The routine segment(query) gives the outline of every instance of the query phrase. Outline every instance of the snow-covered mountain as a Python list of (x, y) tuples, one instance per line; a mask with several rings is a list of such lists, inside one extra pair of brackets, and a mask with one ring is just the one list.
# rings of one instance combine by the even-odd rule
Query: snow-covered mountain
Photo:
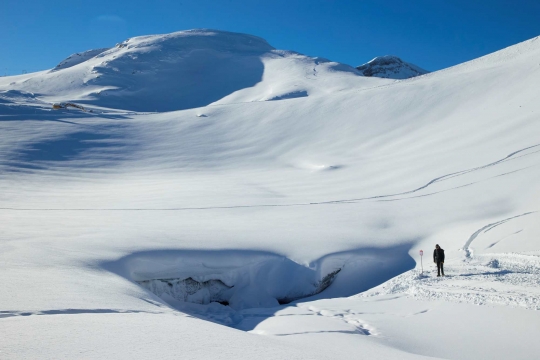
[[(308, 96), (316, 93), (336, 91), (350, 87), (350, 82), (358, 81), (359, 76), (352, 67), (319, 58), (308, 57), (294, 52), (276, 50), (263, 39), (249, 35), (205, 29), (175, 32), (171, 34), (135, 37), (118, 44), (114, 48), (93, 50), (70, 56), (51, 71), (33, 74), (12, 82), (7, 88), (34, 93), (46, 101), (71, 101), (111, 108), (140, 111), (171, 111), (205, 106), (214, 103), (260, 101)], [(314, 86), (312, 78), (318, 78), (327, 83), (328, 87)], [(331, 80), (339, 77), (344, 79), (340, 81)]]
[(99, 49), (94, 49), (85, 51), (80, 53), (76, 53), (71, 55), (62, 61), (54, 68), (50, 71), (56, 71), (68, 68), (76, 65), (86, 61), (110, 49), (108, 48), (101, 48)]
[[(211, 30), (192, 31), (133, 38), (75, 65), (58, 70), (0, 78), (0, 320), (1, 358), (162, 358), (368, 359), (532, 359), (539, 353), (540, 293), (540, 229), (538, 201), (540, 194), (540, 104), (538, 97), (540, 42), (539, 37), (457, 66), (405, 81), (362, 76), (350, 66), (276, 49), (258, 37)], [(431, 255), (435, 243), (446, 249), (445, 278), (436, 277)], [(64, 101), (80, 103), (94, 112), (69, 109), (52, 110), (51, 104)]]
[(427, 74), (429, 72), (413, 64), (404, 61), (398, 57), (389, 55), (377, 57), (366, 63), (355, 68), (365, 76), (394, 79), (405, 79)]

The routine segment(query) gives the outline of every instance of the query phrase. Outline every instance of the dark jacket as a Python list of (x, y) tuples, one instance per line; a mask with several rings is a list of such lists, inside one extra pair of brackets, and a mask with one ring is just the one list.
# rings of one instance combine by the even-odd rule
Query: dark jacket
[(435, 249), (433, 255), (434, 262), (444, 262), (445, 258), (444, 249), (440, 248), (441, 249)]

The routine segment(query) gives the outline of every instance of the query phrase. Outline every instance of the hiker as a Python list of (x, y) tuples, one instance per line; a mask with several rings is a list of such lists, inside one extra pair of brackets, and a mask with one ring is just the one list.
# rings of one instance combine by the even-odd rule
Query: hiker
[(440, 277), (442, 272), (442, 276), (445, 276), (443, 266), (445, 258), (444, 250), (437, 244), (434, 251), (433, 256), (434, 263), (438, 264), (437, 265), (438, 275), (436, 276)]

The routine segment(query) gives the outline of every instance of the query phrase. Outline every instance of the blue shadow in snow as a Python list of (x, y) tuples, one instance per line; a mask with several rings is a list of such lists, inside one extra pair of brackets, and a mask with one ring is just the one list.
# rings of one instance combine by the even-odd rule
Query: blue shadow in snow
[(49, 140), (36, 143), (30, 147), (21, 151), (19, 154), (18, 159), (23, 162), (42, 161), (60, 161), (72, 159), (76, 157), (89, 148), (101, 148), (110, 146), (110, 144), (98, 141), (110, 140), (110, 136), (98, 134), (83, 132), (74, 133), (62, 138)]
[[(225, 52), (205, 50), (199, 50), (180, 54), (172, 53), (169, 61), (161, 61), (157, 67), (154, 52), (140, 53), (136, 60), (126, 56), (114, 59), (114, 69), (108, 66), (101, 67), (97, 66), (95, 70), (99, 72), (100, 76), (90, 81), (89, 84), (112, 88), (95, 94), (93, 99), (78, 102), (98, 105), (103, 107), (143, 112), (163, 112), (181, 110), (206, 106), (242, 89), (253, 87), (263, 79), (264, 65), (260, 57), (266, 52), (254, 52), (246, 56), (232, 56)], [(134, 69), (134, 71), (126, 74), (116, 69)]]
[[(0, 162), (0, 164), (5, 165), (13, 171), (20, 169), (41, 169), (50, 166), (51, 162), (59, 163), (80, 158), (83, 154), (94, 151), (106, 152), (108, 162), (118, 157), (115, 152), (123, 146), (112, 135), (102, 132), (94, 132), (82, 131), (68, 134), (60, 137), (40, 139), (36, 142), (22, 145), (20, 149), (16, 150), (10, 154), (8, 159)], [(98, 164), (96, 159), (90, 159), (86, 164)]]
[[(268, 308), (252, 308), (241, 310), (235, 310), (229, 306), (213, 303), (206, 305), (177, 301), (171, 298), (162, 299), (146, 289), (146, 296), (142, 300), (159, 307), (163, 304), (194, 317), (246, 331), (252, 330), (261, 322), (287, 307), (302, 302), (333, 298), (346, 297), (365, 291), (415, 267), (415, 261), (409, 256), (412, 241), (401, 245), (382, 248), (368, 247), (329, 254), (312, 262), (309, 267), (319, 281), (334, 270), (341, 269), (330, 286), (318, 294), (293, 301), (286, 305)], [(174, 250), (141, 251), (113, 261), (102, 263), (101, 267), (127, 279), (135, 284), (142, 279), (183, 279), (216, 273), (237, 269), (259, 262), (281, 259), (288, 272), (296, 268), (289, 265), (291, 261), (280, 254), (262, 251), (242, 250)], [(299, 272), (306, 271), (306, 267), (296, 263)], [(294, 281), (295, 277), (294, 273), (289, 276), (287, 281)], [(275, 267), (271, 272), (276, 272)]]

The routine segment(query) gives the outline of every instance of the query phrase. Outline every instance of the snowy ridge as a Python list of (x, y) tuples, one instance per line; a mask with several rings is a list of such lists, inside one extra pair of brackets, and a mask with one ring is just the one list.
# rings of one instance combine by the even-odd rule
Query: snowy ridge
[[(217, 102), (222, 103), (275, 100), (303, 97), (316, 93), (337, 91), (347, 87), (347, 81), (335, 81), (336, 78), (347, 77), (349, 83), (362, 81), (352, 67), (319, 58), (312, 58), (293, 52), (276, 50), (264, 40), (254, 36), (223, 31), (204, 29), (198, 29), (159, 35), (134, 37), (118, 44), (113, 49), (98, 49), (72, 55), (49, 72), (34, 74), (9, 83), (0, 83), (10, 89), (36, 93), (41, 100), (49, 102), (75, 102), (109, 108), (140, 111), (169, 111), (201, 107)], [(324, 83), (328, 87), (313, 84), (313, 79)]]
[(413, 64), (406, 62), (395, 56), (387, 55), (377, 57), (362, 65), (356, 67), (364, 76), (394, 79), (405, 79), (427, 74), (429, 72)]
[(101, 48), (99, 49), (94, 49), (85, 51), (80, 53), (76, 53), (71, 55), (62, 61), (54, 68), (50, 71), (56, 71), (68, 68), (76, 65), (86, 61), (110, 49), (108, 48)]

